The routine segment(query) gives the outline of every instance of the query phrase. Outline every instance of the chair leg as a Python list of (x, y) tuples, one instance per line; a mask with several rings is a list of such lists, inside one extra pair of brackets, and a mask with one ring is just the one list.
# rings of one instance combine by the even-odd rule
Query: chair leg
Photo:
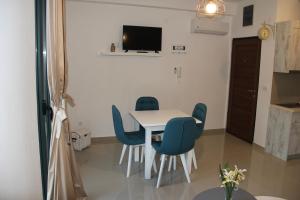
[(191, 181), (190, 179), (188, 170), (186, 161), (185, 156), (186, 155), (182, 154), (180, 156), (184, 170), (188, 183), (192, 182)]
[(157, 173), (157, 168), (155, 158), (156, 152), (154, 148), (152, 148), (152, 150), (151, 154), (152, 152), (151, 157), (152, 155), (151, 160), (152, 166), (154, 170), (155, 173)]
[(120, 159), (119, 164), (120, 166), (122, 162), (123, 161), (124, 155), (126, 151), (127, 147), (128, 146), (124, 144), (122, 150)]
[(173, 170), (176, 171), (176, 156), (173, 156)]
[(197, 169), (198, 167), (197, 166), (197, 162), (194, 149), (192, 149), (192, 161), (194, 165), (194, 168)]
[(134, 146), (134, 160), (135, 162), (139, 162), (139, 156), (140, 158), (139, 154), (139, 150), (140, 146), (138, 145), (136, 146)]
[(173, 156), (169, 156), (169, 163), (168, 168), (168, 172), (170, 172), (172, 165)]
[(131, 165), (132, 160), (133, 148), (133, 147), (131, 144), (129, 147), (128, 165), (127, 170), (127, 179), (130, 175)]
[(157, 173), (157, 167), (155, 159), (153, 161), (153, 168), (155, 173)]
[(141, 151), (140, 163), (143, 163), (144, 157), (144, 146), (140, 147), (142, 148)]
[(164, 154), (163, 153), (160, 167), (159, 174), (157, 182), (157, 186), (155, 187), (159, 188), (161, 180), (161, 178), (164, 166), (165, 162), (165, 159), (166, 155)]
[(189, 174), (191, 174), (192, 162), (192, 150), (191, 150), (185, 154), (187, 167)]

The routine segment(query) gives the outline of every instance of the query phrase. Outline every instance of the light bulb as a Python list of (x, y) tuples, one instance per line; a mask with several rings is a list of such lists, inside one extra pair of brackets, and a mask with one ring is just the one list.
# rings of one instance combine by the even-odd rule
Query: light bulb
[(205, 7), (206, 13), (211, 14), (215, 14), (217, 11), (217, 6), (214, 2), (210, 1)]

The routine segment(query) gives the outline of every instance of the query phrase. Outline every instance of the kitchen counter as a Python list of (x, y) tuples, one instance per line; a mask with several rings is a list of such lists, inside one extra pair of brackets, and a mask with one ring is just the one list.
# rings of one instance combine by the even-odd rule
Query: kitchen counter
[(300, 112), (300, 107), (296, 108), (290, 108), (282, 106), (275, 104), (271, 104), (270, 107), (274, 107), (275, 108), (284, 110), (290, 112)]
[(275, 156), (283, 160), (286, 160), (294, 158), (300, 158), (300, 108), (289, 108), (282, 106), (272, 104), (270, 107), (269, 112), (268, 126), (267, 130), (266, 149), (265, 147), (266, 152), (270, 153)]

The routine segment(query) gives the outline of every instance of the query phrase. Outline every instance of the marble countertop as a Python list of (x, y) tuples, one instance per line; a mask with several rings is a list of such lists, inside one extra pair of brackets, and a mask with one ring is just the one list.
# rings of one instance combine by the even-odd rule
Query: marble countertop
[(278, 105), (274, 104), (269, 105), (272, 107), (278, 108), (289, 112), (300, 112), (300, 108), (290, 108)]

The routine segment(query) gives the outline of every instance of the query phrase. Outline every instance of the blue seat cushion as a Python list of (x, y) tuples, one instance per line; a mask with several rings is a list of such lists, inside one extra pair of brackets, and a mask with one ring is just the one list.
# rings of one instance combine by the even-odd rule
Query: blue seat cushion
[(203, 133), (204, 126), (203, 123), (199, 123), (201, 124), (196, 124), (196, 130), (197, 128), (196, 134), (197, 132), (196, 136), (196, 140), (197, 138), (198, 140)]
[(177, 155), (185, 153), (191, 150), (194, 146), (195, 142), (196, 128), (196, 124), (194, 118), (190, 117), (184, 117), (180, 118), (174, 118), (169, 121), (166, 126), (164, 133), (163, 140), (161, 141), (153, 142), (153, 147), (158, 153), (168, 155)]
[(158, 153), (161, 147), (162, 141), (152, 141), (152, 145), (154, 149), (155, 149)]
[[(152, 141), (152, 145), (156, 152), (162, 153), (161, 150), (162, 141)], [(168, 151), (167, 155), (172, 155), (170, 156), (174, 155), (178, 155), (178, 153), (176, 152), (171, 152), (173, 153), (169, 152)]]
[(144, 144), (145, 142), (145, 133), (143, 132), (138, 131), (134, 131), (132, 132), (125, 132), (125, 135), (127, 139), (127, 145), (137, 145)]
[(203, 122), (200, 124), (196, 124), (197, 130), (198, 130), (196, 136), (197, 140), (202, 134), (204, 129), (206, 119), (207, 107), (206, 105), (202, 103), (197, 103), (199, 104), (196, 104), (192, 114), (193, 117)]

